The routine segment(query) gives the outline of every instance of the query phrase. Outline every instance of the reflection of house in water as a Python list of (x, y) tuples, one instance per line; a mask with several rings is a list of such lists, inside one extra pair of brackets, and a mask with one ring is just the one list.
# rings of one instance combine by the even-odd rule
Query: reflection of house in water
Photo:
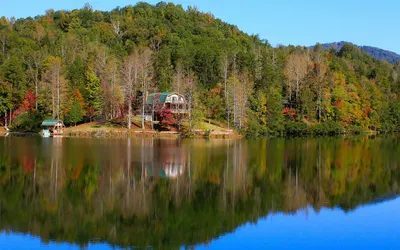
[(153, 163), (151, 166), (147, 165), (146, 170), (146, 177), (151, 177), (168, 178), (172, 179), (176, 178), (185, 174), (185, 170), (188, 163), (188, 153), (186, 149), (180, 145), (181, 141), (171, 140), (163, 140), (156, 142), (162, 144), (162, 145), (153, 148), (153, 155), (157, 157), (153, 157)]
[(154, 177), (165, 178), (169, 178), (173, 179), (183, 175), (185, 171), (184, 172), (184, 165), (174, 165), (173, 163), (169, 163), (167, 164), (161, 168), (157, 168), (147, 167), (146, 170), (146, 177)]

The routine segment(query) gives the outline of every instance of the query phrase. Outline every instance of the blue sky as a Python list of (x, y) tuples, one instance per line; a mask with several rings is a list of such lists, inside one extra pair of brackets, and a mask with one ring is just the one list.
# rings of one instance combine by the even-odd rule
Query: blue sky
[[(393, 51), (400, 54), (400, 33), (398, 29), (400, 25), (400, 1), (394, 0), (377, 1), (373, 0), (338, 0), (332, 1), (310, 0), (209, 0), (171, 0), (171, 2), (185, 6), (197, 6), (201, 11), (213, 13), (218, 18), (236, 25), (241, 29), (250, 34), (259, 34), (260, 38), (266, 39), (274, 46), (278, 44), (289, 45), (312, 45), (318, 42), (350, 41), (359, 45), (370, 45)], [(44, 13), (46, 9), (52, 8), (56, 10), (63, 9), (69, 10), (82, 7), (88, 1), (94, 9), (105, 10), (110, 10), (118, 6), (134, 5), (137, 1), (129, 0), (66, 0), (62, 1), (38, 0), (2, 0), (0, 11), (0, 16), (17, 17), (35, 16)], [(154, 4), (160, 1), (146, 1)]]

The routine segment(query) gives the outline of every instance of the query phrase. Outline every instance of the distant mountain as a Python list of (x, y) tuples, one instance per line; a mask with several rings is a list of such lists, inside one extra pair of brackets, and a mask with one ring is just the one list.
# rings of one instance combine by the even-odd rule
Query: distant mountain
[[(360, 46), (353, 44), (355, 46), (359, 47), (359, 48), (373, 57), (379, 60), (385, 60), (389, 62), (390, 63), (395, 63), (400, 62), (400, 55), (393, 52), (375, 47), (367, 46)], [(338, 51), (341, 49), (344, 44), (348, 43), (349, 42), (340, 41), (342, 42), (338, 42), (321, 44), (324, 50), (332, 48)]]

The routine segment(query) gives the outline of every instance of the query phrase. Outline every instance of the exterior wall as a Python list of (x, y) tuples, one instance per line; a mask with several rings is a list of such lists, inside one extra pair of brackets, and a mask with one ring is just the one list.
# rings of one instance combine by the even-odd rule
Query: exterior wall
[(166, 103), (172, 103), (181, 104), (185, 104), (185, 98), (184, 100), (183, 96), (176, 94), (173, 94), (169, 95), (166, 99)]

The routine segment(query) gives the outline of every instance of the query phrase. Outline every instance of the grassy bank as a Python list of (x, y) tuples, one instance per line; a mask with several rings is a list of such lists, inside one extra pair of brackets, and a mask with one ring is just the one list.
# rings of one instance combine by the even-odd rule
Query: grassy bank
[(196, 128), (189, 132), (187, 125), (183, 123), (180, 131), (160, 131), (151, 129), (151, 123), (146, 121), (145, 129), (142, 129), (140, 120), (134, 118), (131, 129), (128, 129), (125, 124), (106, 122), (94, 122), (86, 123), (75, 126), (69, 127), (65, 129), (65, 135), (72, 137), (126, 137), (149, 138), (179, 138), (183, 137), (194, 138), (239, 138), (242, 136), (232, 130), (213, 124), (205, 122), (200, 122)]

